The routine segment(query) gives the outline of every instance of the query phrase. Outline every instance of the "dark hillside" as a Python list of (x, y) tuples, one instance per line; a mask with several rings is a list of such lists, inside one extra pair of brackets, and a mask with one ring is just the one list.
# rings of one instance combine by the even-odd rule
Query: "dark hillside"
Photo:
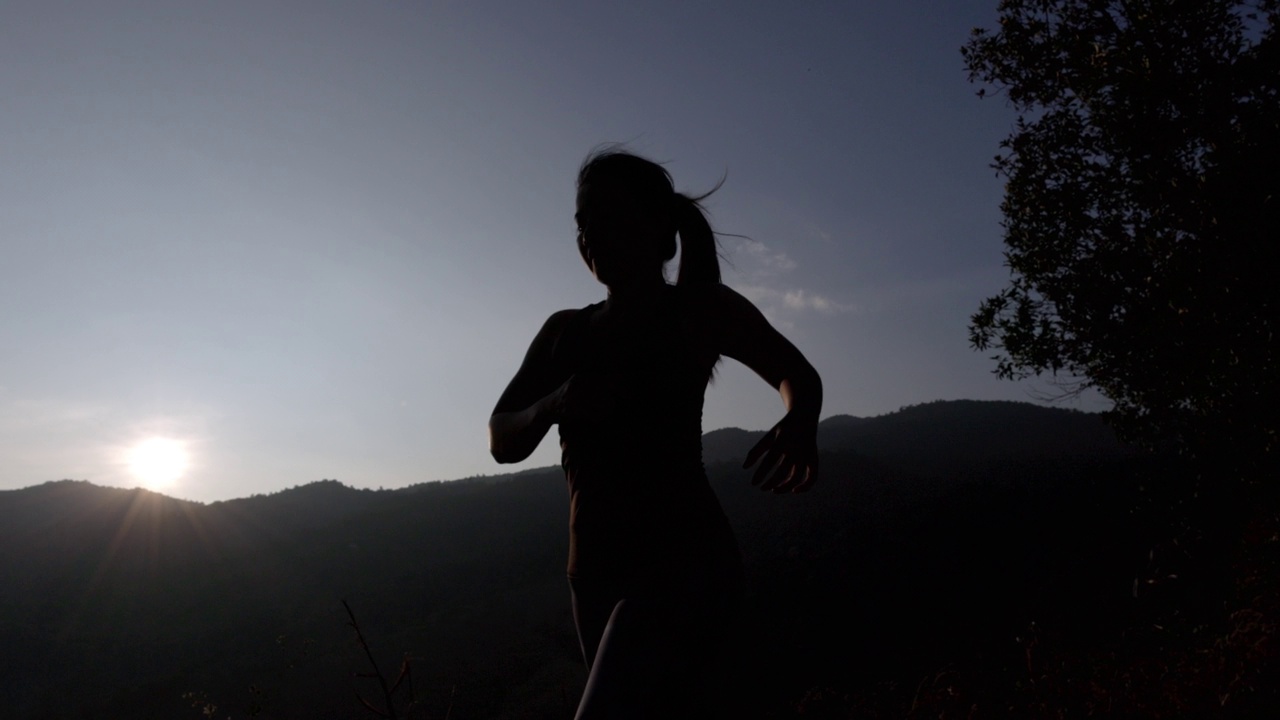
[[(476, 718), (563, 717), (569, 714), (584, 680), (564, 580), (567, 510), (563, 479), (557, 467), (516, 474), (374, 492), (325, 481), (271, 495), (203, 505), (148, 494), (64, 481), (0, 494), (0, 641), (6, 649), (0, 669), (0, 717), (201, 717), (182, 694), (195, 691), (219, 706), (217, 716), (357, 718), (356, 689), (371, 698), (377, 689), (351, 673), (367, 671), (338, 601), (349, 599), (386, 672), (411, 653), (415, 689), (431, 717)], [(897, 691), (954, 662), (977, 663), (994, 684), (1026, 662), (1019, 639), (1033, 626), (1063, 647), (1087, 648), (1116, 636), (1132, 621), (1134, 581), (1152, 547), (1145, 528), (1131, 520), (1139, 478), (1150, 476), (1154, 461), (1123, 451), (1094, 415), (1005, 403), (931, 403), (874, 419), (832, 418), (822, 423), (823, 481), (805, 496), (775, 496), (752, 488), (739, 460), (759, 434), (727, 429), (705, 436), (710, 478), (739, 536), (749, 575), (749, 593), (724, 684), (733, 717), (792, 717), (803, 698), (821, 689), (836, 717), (846, 717), (850, 693), (888, 692), (886, 707), (901, 700)]]
[(1019, 463), (1033, 464), (1056, 459), (1119, 457), (1132, 454), (1117, 441), (1114, 433), (1097, 414), (1011, 402), (983, 401), (940, 401), (906, 407), (895, 413), (869, 419), (839, 416), (826, 419), (820, 427), (820, 446), (834, 450), (847, 450), (871, 456), (907, 471), (930, 476), (952, 475), (957, 471), (993, 470)]

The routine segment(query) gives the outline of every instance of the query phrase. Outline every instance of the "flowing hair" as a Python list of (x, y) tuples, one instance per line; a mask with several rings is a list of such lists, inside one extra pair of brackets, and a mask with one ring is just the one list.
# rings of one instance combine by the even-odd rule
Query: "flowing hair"
[[(581, 165), (576, 182), (579, 190), (589, 182), (615, 184), (633, 194), (648, 210), (666, 221), (664, 226), (670, 229), (669, 235), (664, 234), (662, 258), (669, 260), (675, 256), (677, 233), (679, 237), (680, 259), (676, 284), (682, 287), (719, 284), (721, 280), (716, 234), (709, 224), (702, 201), (716, 191), (725, 182), (723, 177), (709, 192), (696, 196), (689, 196), (675, 191), (671, 174), (659, 164), (612, 145), (591, 153)], [(583, 260), (587, 260), (585, 248), (579, 247)]]

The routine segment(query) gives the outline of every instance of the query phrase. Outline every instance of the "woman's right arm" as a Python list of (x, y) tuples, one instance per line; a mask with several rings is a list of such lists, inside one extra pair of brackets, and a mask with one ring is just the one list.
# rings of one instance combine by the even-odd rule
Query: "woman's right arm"
[(514, 463), (526, 459), (537, 447), (552, 425), (561, 420), (568, 379), (558, 376), (552, 357), (556, 342), (577, 310), (565, 310), (552, 314), (531, 344), (519, 369), (499, 399), (489, 419), (489, 438), (491, 454), (498, 463)]

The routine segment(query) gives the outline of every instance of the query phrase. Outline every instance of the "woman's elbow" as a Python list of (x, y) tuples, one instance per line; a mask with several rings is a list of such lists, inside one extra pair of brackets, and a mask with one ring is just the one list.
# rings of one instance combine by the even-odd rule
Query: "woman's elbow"
[(510, 448), (510, 443), (506, 443), (502, 441), (502, 434), (495, 429), (491, 420), (488, 434), (490, 454), (497, 463), (502, 464), (508, 464), (520, 462), (526, 458), (530, 453), (526, 452), (522, 454), (516, 449)]
[(522, 461), (528, 455), (521, 455), (497, 446), (491, 445), (490, 450), (491, 455), (496, 462), (500, 464), (510, 464)]
[(778, 387), (788, 411), (814, 416), (815, 420), (820, 413), (823, 400), (823, 388), (820, 375), (806, 360), (794, 366), (782, 380)]
[(823, 391), (823, 383), (820, 375), (816, 369), (811, 365), (809, 365), (809, 370), (812, 375), (812, 381), (817, 391), (820, 395)]
[(787, 379), (793, 390), (800, 388), (805, 394), (814, 394), (821, 398), (823, 389), (822, 379), (816, 369), (806, 360), (802, 359), (791, 370), (787, 375)]
[(509, 451), (501, 445), (496, 437), (492, 427), (489, 428), (489, 450), (491, 455), (496, 462), (500, 464), (506, 464), (514, 462)]

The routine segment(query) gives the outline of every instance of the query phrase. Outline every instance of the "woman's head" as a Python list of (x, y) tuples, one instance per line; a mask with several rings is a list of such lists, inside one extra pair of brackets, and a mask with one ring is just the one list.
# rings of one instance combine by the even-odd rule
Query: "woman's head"
[(698, 201), (705, 197), (691, 198), (675, 191), (670, 174), (659, 164), (617, 149), (594, 152), (583, 162), (578, 175), (577, 214), (579, 250), (584, 260), (601, 282), (610, 285), (661, 277), (663, 266), (676, 255), (676, 235), (680, 236), (681, 256), (677, 284), (718, 283), (720, 278), (714, 235)]

